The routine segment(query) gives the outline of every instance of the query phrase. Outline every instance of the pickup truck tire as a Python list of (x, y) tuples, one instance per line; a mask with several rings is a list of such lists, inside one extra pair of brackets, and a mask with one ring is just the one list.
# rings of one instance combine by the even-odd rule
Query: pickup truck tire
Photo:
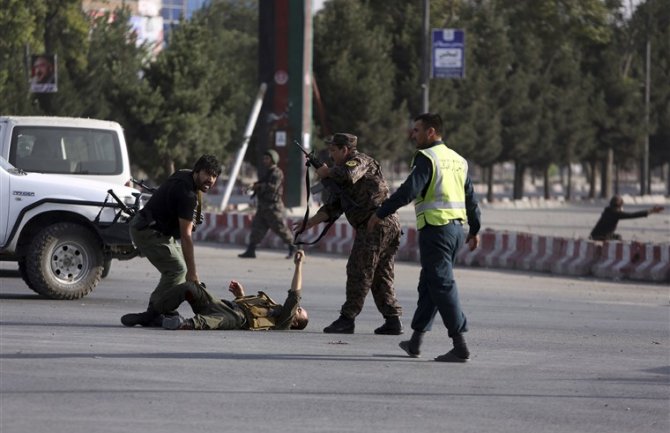
[(112, 259), (105, 259), (104, 261), (102, 275), (101, 273), (101, 278), (105, 278), (108, 276), (111, 269)]
[(51, 225), (44, 228), (33, 238), (25, 261), (27, 274), (29, 281), (28, 286), (37, 293), (52, 299), (78, 299), (84, 297), (93, 290), (100, 281), (104, 262), (101, 243), (95, 235), (87, 228), (75, 223), (64, 222)]
[(26, 260), (21, 258), (18, 262), (18, 267), (19, 273), (21, 277), (28, 286), (28, 287), (32, 289), (32, 283), (29, 278), (28, 275)]

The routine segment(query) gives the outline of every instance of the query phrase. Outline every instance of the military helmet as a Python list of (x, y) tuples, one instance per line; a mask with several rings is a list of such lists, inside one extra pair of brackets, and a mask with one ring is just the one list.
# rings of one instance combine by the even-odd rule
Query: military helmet
[(279, 160), (279, 155), (275, 150), (271, 149), (268, 150), (264, 152), (264, 154), (270, 157), (274, 164), (278, 164)]

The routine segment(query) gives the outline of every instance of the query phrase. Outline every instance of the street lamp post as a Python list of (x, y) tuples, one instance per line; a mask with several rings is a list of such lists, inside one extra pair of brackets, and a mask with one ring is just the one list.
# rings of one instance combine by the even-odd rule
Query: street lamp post
[(422, 52), (421, 85), (422, 107), (422, 113), (429, 112), (429, 91), (430, 69), (430, 56), (431, 58), (430, 49), (430, 0), (423, 0), (423, 14), (422, 37)]

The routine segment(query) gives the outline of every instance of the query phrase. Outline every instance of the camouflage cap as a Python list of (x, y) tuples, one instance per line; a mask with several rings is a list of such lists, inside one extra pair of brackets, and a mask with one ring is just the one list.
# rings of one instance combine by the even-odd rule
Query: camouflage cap
[(340, 146), (346, 146), (354, 149), (357, 145), (357, 136), (347, 133), (336, 133), (333, 135), (328, 137), (323, 141), (327, 144), (334, 144)]

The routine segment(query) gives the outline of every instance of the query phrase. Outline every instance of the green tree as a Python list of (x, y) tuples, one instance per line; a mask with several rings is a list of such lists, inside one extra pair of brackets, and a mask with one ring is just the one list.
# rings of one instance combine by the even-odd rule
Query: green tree
[(647, 0), (637, 8), (630, 22), (632, 38), (632, 64), (631, 73), (640, 84), (645, 85), (646, 77), (646, 49), (648, 40), (650, 48), (650, 126), (648, 131), (650, 135), (650, 167), (666, 166), (666, 195), (670, 195), (670, 139), (670, 10), (666, 0)]
[(217, 1), (188, 21), (184, 21), (172, 29), (169, 44), (145, 70), (147, 82), (154, 93), (157, 110), (153, 122), (142, 126), (140, 134), (143, 139), (145, 152), (160, 163), (149, 173), (162, 179), (179, 167), (188, 167), (203, 153), (213, 153), (223, 161), (232, 147), (235, 132), (241, 130), (251, 105), (251, 101), (256, 89), (256, 29), (257, 17), (256, 2), (231, 2)]
[[(4, 104), (3, 110), (10, 114), (41, 114), (78, 116), (81, 112), (77, 89), (78, 79), (85, 72), (88, 43), (88, 25), (78, 0), (29, 0), (25, 1), (7, 0), (0, 14), (0, 25), (3, 30), (3, 34), (0, 51), (3, 61), (0, 67), (0, 92)], [(32, 94), (28, 93), (29, 55), (47, 52), (58, 56), (58, 93), (44, 94)]]
[[(605, 198), (611, 196), (613, 179), (617, 175), (613, 171), (615, 165), (617, 171), (621, 168), (633, 168), (639, 159), (644, 128), (643, 113), (643, 89), (640, 82), (631, 76), (630, 60), (631, 56), (630, 29), (615, 5), (611, 11), (610, 38), (606, 43), (595, 42), (591, 44), (586, 44), (585, 53), (584, 71), (593, 78), (593, 92), (591, 98), (590, 120), (595, 131), (597, 146), (590, 149), (585, 155), (591, 166), (591, 179), (590, 196), (595, 196), (597, 175), (600, 170), (600, 195)], [(614, 192), (618, 192), (618, 184), (614, 184)]]
[(0, 114), (28, 114), (32, 112), (31, 102), (28, 96), (28, 88), (30, 64), (28, 53), (43, 51), (44, 40), (39, 35), (39, 23), (43, 21), (47, 9), (45, 0), (6, 0), (0, 10), (0, 26), (3, 34), (0, 40)]
[(406, 108), (394, 108), (394, 88), (395, 70), (390, 56), (391, 42), (384, 30), (366, 5), (354, 0), (331, 0), (315, 18), (314, 47), (314, 73), (319, 83), (320, 91), (331, 127), (335, 131), (348, 131), (359, 135), (361, 149), (379, 158), (386, 158), (394, 155), (396, 149), (403, 147), (406, 142), (408, 121)]

